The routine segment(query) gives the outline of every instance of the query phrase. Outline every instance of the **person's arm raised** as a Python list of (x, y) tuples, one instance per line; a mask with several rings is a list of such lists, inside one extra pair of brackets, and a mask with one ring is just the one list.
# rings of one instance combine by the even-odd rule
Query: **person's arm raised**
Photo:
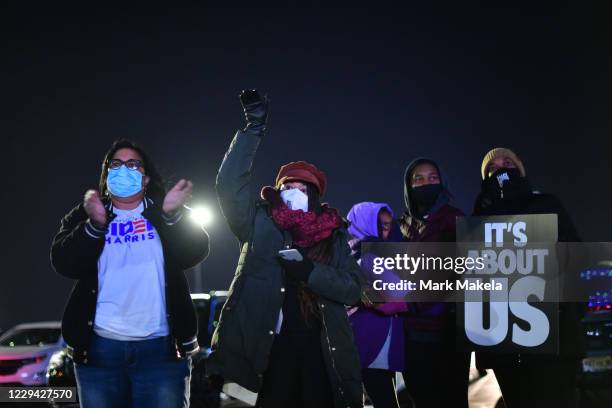
[(231, 230), (241, 242), (247, 241), (252, 229), (255, 206), (255, 198), (252, 191), (251, 183), (254, 158), (261, 139), (266, 130), (268, 111), (268, 101), (266, 97), (262, 97), (255, 89), (241, 92), (240, 99), (245, 113), (247, 124), (244, 130), (237, 132), (226, 153), (217, 175), (216, 182), (216, 190), (222, 211), (227, 220)]

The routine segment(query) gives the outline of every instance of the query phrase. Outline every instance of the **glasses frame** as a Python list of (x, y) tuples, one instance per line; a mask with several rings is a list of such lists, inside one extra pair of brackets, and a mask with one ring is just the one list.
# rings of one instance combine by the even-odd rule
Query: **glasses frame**
[[(122, 166), (124, 166), (128, 169), (131, 170), (137, 170), (141, 168), (144, 168), (144, 164), (141, 160), (135, 159), (130, 159), (126, 161), (120, 160), (122, 159), (118, 159), (114, 158), (116, 159), (109, 159), (108, 162), (108, 169), (110, 170), (114, 170), (118, 169)], [(113, 162), (117, 163), (121, 163), (116, 166), (113, 165)]]

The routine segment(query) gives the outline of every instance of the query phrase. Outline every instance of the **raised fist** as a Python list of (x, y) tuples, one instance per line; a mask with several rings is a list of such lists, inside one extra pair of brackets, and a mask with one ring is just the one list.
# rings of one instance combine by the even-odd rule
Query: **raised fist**
[(261, 132), (265, 131), (268, 114), (268, 100), (266, 96), (262, 97), (257, 90), (243, 90), (240, 95), (240, 100), (244, 111), (247, 124), (244, 130), (252, 130)]

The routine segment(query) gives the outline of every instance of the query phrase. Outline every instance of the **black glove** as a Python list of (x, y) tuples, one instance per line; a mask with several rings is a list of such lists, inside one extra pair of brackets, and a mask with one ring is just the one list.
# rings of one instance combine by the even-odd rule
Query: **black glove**
[(284, 270), (287, 276), (297, 281), (302, 281), (307, 282), (310, 275), (314, 267), (314, 265), (312, 261), (305, 256), (302, 261), (287, 260), (279, 256), (277, 260)]
[(247, 124), (244, 131), (251, 130), (259, 132), (264, 132), (266, 128), (268, 113), (268, 100), (266, 96), (262, 97), (257, 90), (243, 90), (240, 95), (240, 99), (245, 115)]

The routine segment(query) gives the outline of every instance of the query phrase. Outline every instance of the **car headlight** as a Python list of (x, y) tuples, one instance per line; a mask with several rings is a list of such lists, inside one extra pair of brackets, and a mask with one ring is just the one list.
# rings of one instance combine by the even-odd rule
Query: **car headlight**
[(64, 355), (63, 351), (59, 351), (52, 354), (51, 359), (50, 357), (49, 367), (56, 368), (63, 366), (64, 362)]

